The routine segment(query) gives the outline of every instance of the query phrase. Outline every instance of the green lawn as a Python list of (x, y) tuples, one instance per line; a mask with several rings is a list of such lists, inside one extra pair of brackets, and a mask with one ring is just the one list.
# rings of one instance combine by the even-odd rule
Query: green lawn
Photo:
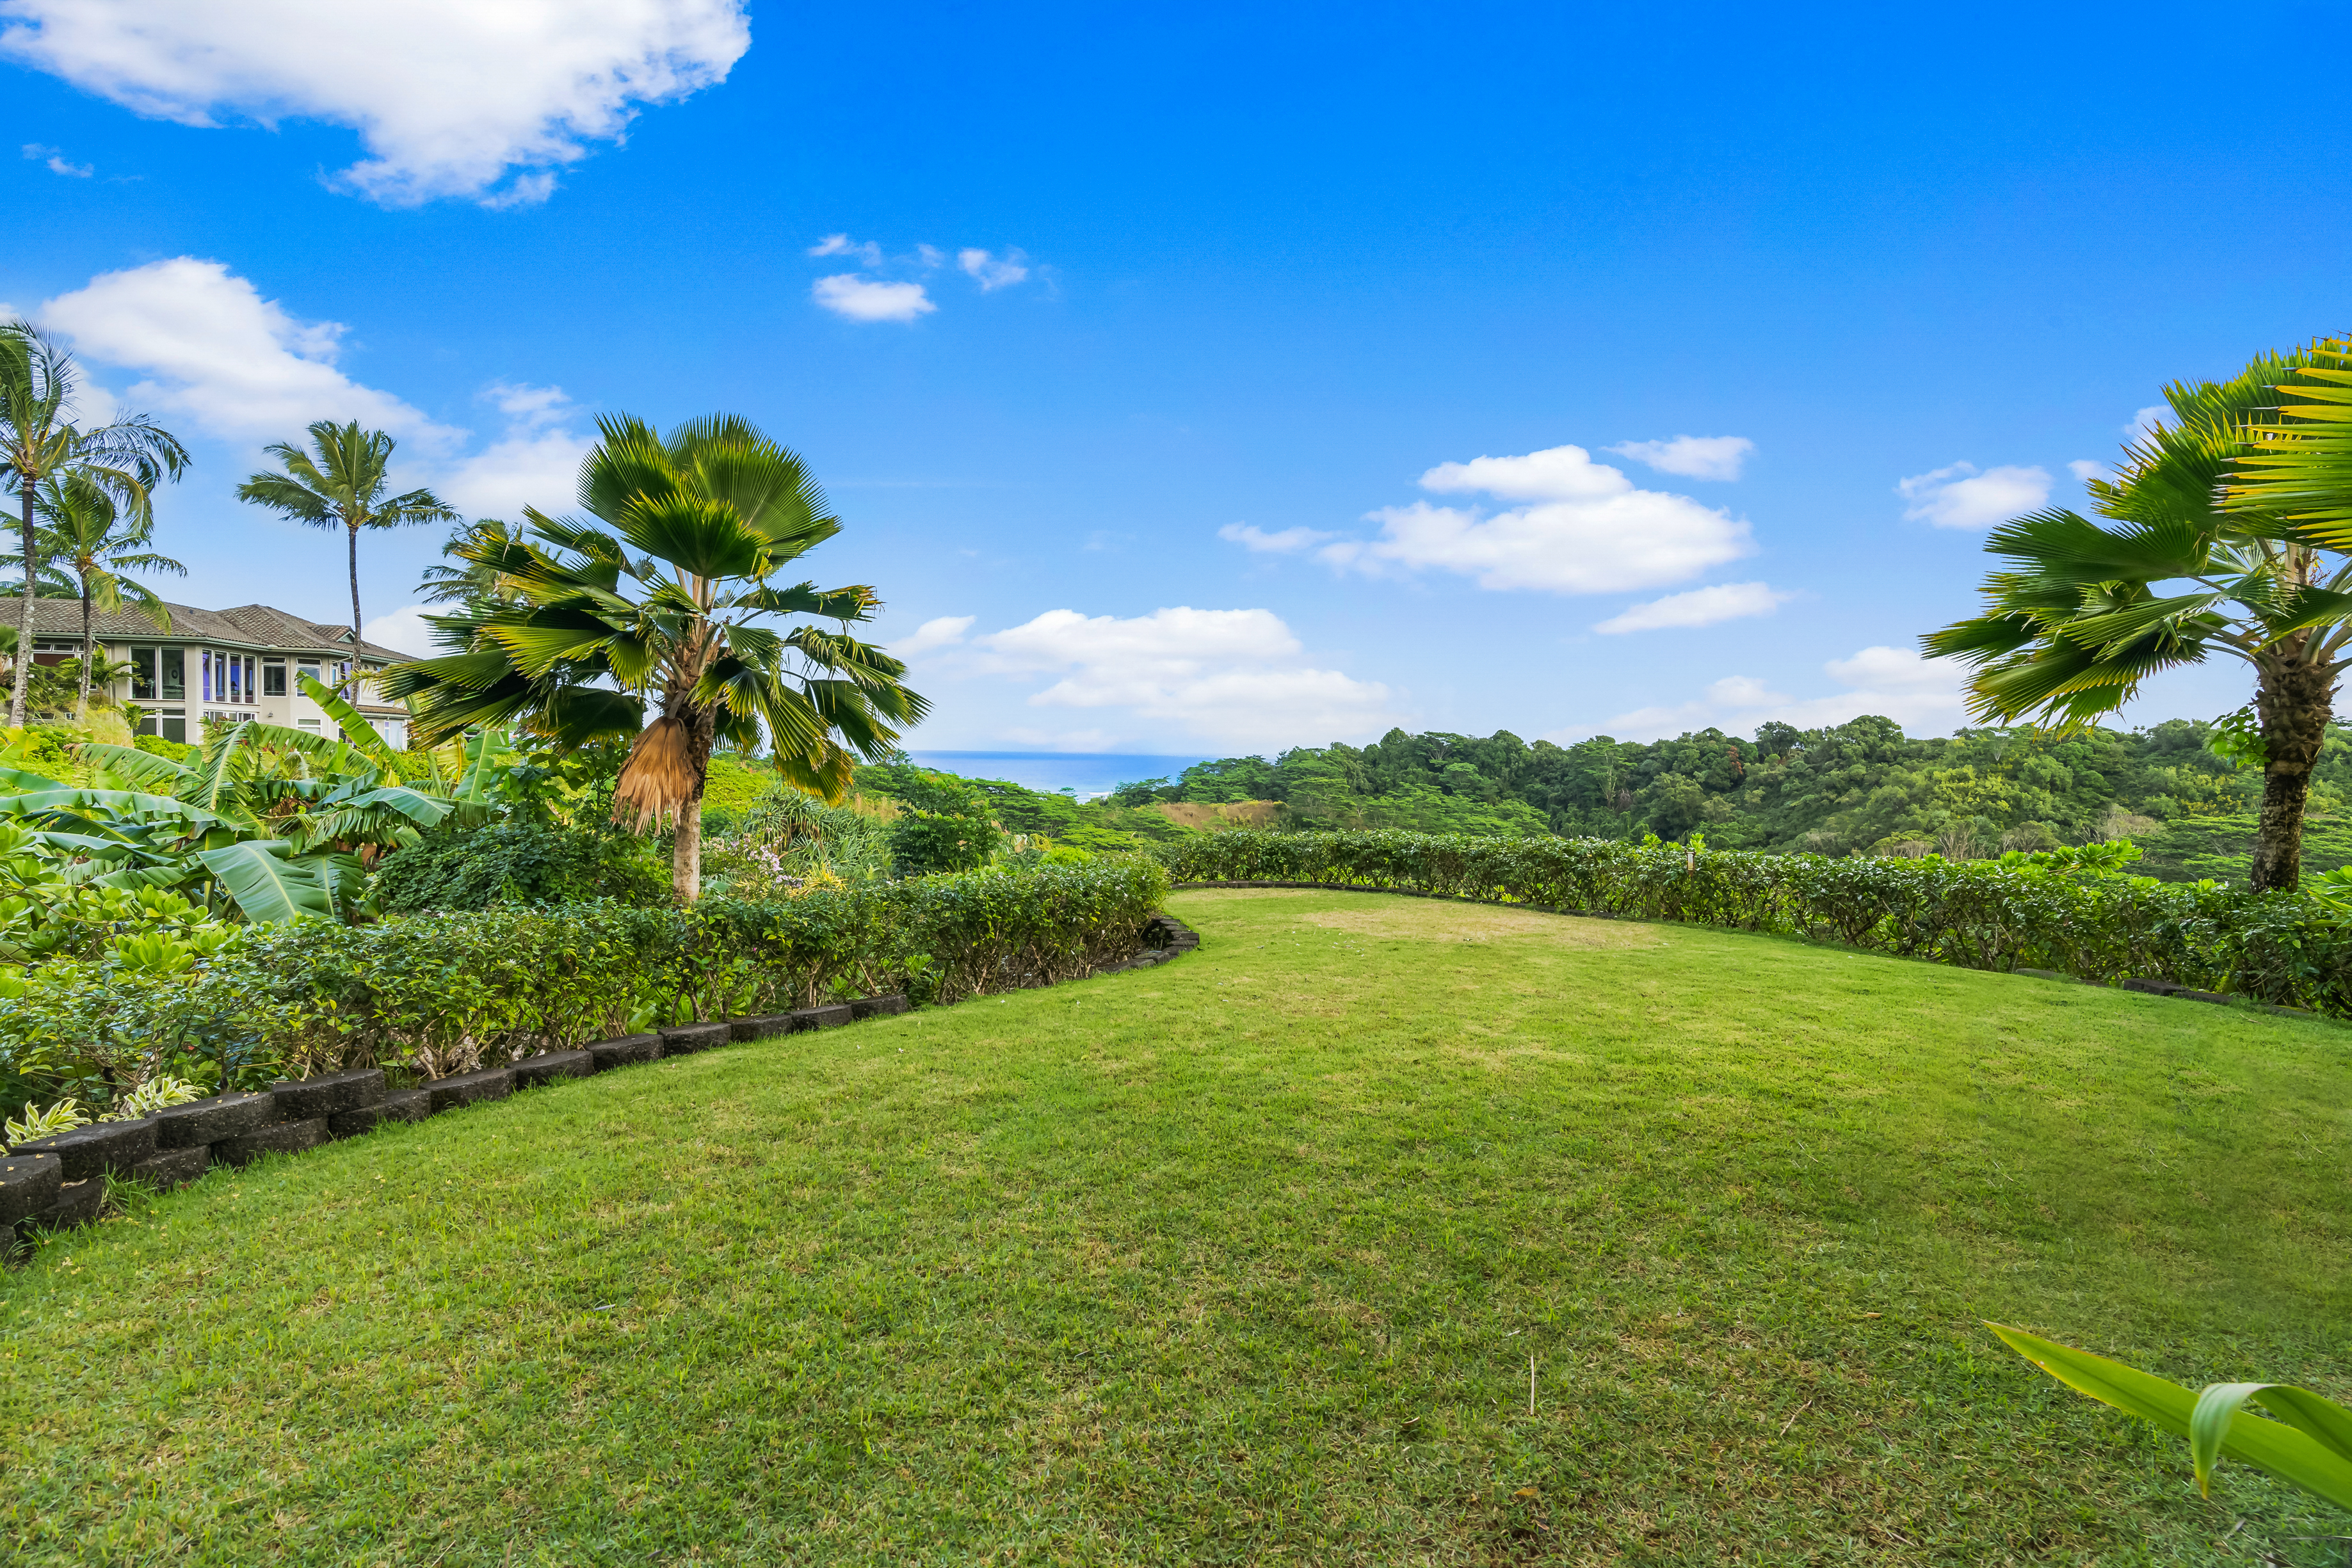
[(1165, 967), (633, 1069), (207, 1180), (130, 1219), (58, 1241), (0, 1286), (0, 1362), (12, 1415), (0, 1478), (0, 1560), (11, 1563), (1886, 1563), (2339, 1562), (2306, 1535), (2352, 1524), (2237, 1468), (2206, 1503), (2188, 1485), (2185, 1448), (2047, 1382), (1976, 1326), (2002, 1318), (2190, 1380), (2262, 1375), (2351, 1394), (2352, 1030), (1719, 933), (1368, 896), (1241, 891), (1175, 895), (1205, 946)]

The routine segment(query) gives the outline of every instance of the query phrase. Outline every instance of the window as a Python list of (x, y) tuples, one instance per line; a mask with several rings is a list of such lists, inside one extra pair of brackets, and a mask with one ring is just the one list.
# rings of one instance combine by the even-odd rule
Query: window
[(321, 667), (320, 661), (313, 659), (299, 660), (297, 670), (299, 674), (315, 681), (320, 679)]
[[(161, 678), (159, 695), (162, 699), (169, 701), (183, 700), (185, 695), (184, 664), (184, 650), (178, 647), (167, 647), (160, 651)], [(167, 731), (164, 738), (184, 738), (184, 735), (175, 737)], [(184, 732), (184, 722), (180, 727)]]
[(321, 721), (316, 718), (303, 717), (297, 720), (299, 728), (314, 731), (320, 730)]
[(261, 691), (264, 696), (283, 697), (288, 695), (288, 684), (286, 661), (282, 659), (267, 659), (263, 662), (261, 674), (262, 683)]
[(136, 700), (153, 700), (156, 695), (155, 685), (156, 650), (152, 647), (133, 647), (129, 652), (129, 661), (131, 666), (131, 697)]
[(173, 742), (184, 744), (186, 740), (186, 722), (184, 707), (143, 710), (138, 734), (152, 736), (160, 734), (161, 737)]
[(214, 662), (212, 651), (205, 649), (199, 652), (200, 691), (199, 700), (205, 702), (214, 701)]

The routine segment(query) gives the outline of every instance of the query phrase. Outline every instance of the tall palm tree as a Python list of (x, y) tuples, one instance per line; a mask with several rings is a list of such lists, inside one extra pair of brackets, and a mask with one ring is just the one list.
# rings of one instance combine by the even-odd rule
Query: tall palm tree
[(2252, 710), (2221, 721), (2244, 755), (2264, 767), (2264, 789), (2250, 883), (2256, 891), (2298, 886), (2304, 806), (2330, 719), (2336, 680), (2352, 655), (2352, 528), (2298, 519), (2291, 482), (2268, 479), (2261, 455), (2292, 448), (2299, 413), (2281, 399), (2345, 356), (2315, 350), (2259, 359), (2229, 382), (2177, 383), (2164, 389), (2172, 417), (2127, 447), (2117, 478), (2088, 485), (2095, 510), (2112, 528), (2061, 508), (2021, 517), (1994, 530), (1985, 548), (2021, 567), (1987, 575), (1984, 612), (1921, 639), (1927, 652), (1972, 664), (1970, 709), (1990, 721), (2032, 719), (2076, 726), (2116, 711), (2158, 671), (2224, 654), (2251, 665), (2256, 686)]
[(86, 719), (95, 657), (94, 613), (115, 614), (128, 601), (163, 632), (171, 630), (171, 614), (163, 601), (150, 588), (122, 574), (132, 571), (163, 571), (184, 576), (187, 569), (174, 559), (139, 549), (151, 541), (151, 528), (122, 515), (110, 494), (81, 475), (69, 474), (45, 481), (37, 499), (46, 557), (60, 574), (68, 575), (81, 605), (80, 664), (76, 709), (77, 722)]
[[(903, 685), (904, 664), (847, 633), (879, 607), (871, 587), (772, 586), (776, 574), (842, 527), (799, 458), (740, 418), (718, 414), (680, 425), (665, 439), (642, 421), (622, 415), (600, 420), (601, 443), (583, 463), (578, 498), (591, 517), (556, 519), (526, 508), (527, 538), (480, 531), (453, 549), (508, 586), (512, 601), (428, 620), (446, 655), (396, 665), (385, 674), (385, 695), (411, 700), (420, 745), (474, 726), (514, 722), (570, 746), (611, 734), (635, 737), (614, 788), (614, 819), (676, 821), (673, 888), (685, 903), (699, 895), (700, 805), (712, 748), (720, 741), (756, 747), (764, 727), (778, 771), (789, 781), (837, 802), (852, 781), (851, 748), (873, 760), (893, 752), (900, 724), (919, 721), (929, 704)], [(838, 621), (839, 632), (803, 622), (783, 632), (754, 622), (776, 615)], [(659, 716), (646, 725), (647, 702), (657, 695)]]
[(452, 536), (443, 548), (443, 556), (462, 561), (460, 566), (428, 565), (422, 576), (419, 591), (427, 602), (461, 604), (470, 612), (478, 613), (515, 599), (511, 585), (495, 565), (484, 565), (478, 556), (493, 560), (502, 558), (507, 548), (522, 544), (528, 535), (525, 529), (499, 519), (482, 519)]
[(310, 527), (345, 529), (348, 538), (353, 650), (349, 693), (358, 693), (362, 613), (357, 558), (358, 538), (362, 528), (383, 528), (454, 520), (459, 516), (425, 487), (386, 497), (387, 472), (397, 442), (384, 432), (363, 430), (356, 420), (343, 424), (323, 420), (308, 426), (312, 454), (283, 442), (265, 450), (283, 465), (283, 472), (255, 474), (237, 490), (239, 499), (269, 508)]
[(151, 488), (162, 479), (176, 479), (189, 465), (188, 454), (179, 440), (142, 415), (130, 415), (86, 431), (70, 423), (79, 376), (72, 357), (26, 320), (0, 324), (0, 478), (15, 487), (18, 501), (24, 572), (16, 622), (17, 645), (27, 653), (16, 661), (8, 707), (9, 726), (23, 726), (30, 666), (32, 603), (43, 575), (35, 517), (39, 487), (53, 476), (77, 474), (104, 490), (140, 527), (152, 526)]

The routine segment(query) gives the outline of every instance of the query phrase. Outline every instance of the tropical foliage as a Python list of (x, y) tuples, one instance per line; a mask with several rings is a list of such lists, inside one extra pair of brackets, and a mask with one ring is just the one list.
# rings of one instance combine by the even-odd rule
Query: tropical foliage
[(2296, 886), (2306, 793), (2327, 734), (2334, 690), (2352, 634), (2352, 539), (2317, 521), (2352, 501), (2352, 491), (2331, 497), (2315, 486), (2328, 469), (2311, 448), (2303, 421), (2337, 407), (2304, 383), (2348, 361), (2326, 345), (2303, 354), (2262, 357), (2227, 382), (2178, 382), (2164, 389), (2171, 416), (2126, 447), (2117, 477), (2086, 484), (2102, 525), (2063, 507), (2021, 517), (1993, 531), (1985, 548), (2014, 565), (1986, 578), (1983, 612), (1922, 639), (1926, 650), (1975, 665), (1970, 706), (1983, 719), (2078, 725), (2118, 710), (2156, 672), (2223, 654), (2251, 665), (2256, 687), (2251, 712), (2233, 726), (2240, 752), (2263, 766), (2261, 830), (2249, 879), (2258, 890)]
[[(903, 664), (848, 633), (879, 607), (872, 588), (777, 584), (778, 573), (841, 528), (799, 458), (738, 417), (719, 415), (688, 423), (663, 437), (641, 421), (619, 415), (600, 420), (601, 442), (582, 465), (579, 498), (590, 519), (556, 518), (529, 508), (525, 533), (478, 527), (450, 550), (470, 568), (462, 612), (431, 619), (445, 656), (394, 666), (384, 683), (387, 695), (410, 699), (426, 742), (483, 725), (513, 725), (568, 746), (612, 735), (635, 737), (615, 785), (614, 808), (637, 826), (674, 821), (673, 888), (684, 903), (700, 895), (701, 798), (714, 747), (769, 747), (781, 777), (835, 801), (852, 781), (851, 751), (876, 758), (890, 754), (900, 724), (920, 719), (926, 704), (902, 684)], [(782, 616), (838, 622), (838, 632), (805, 622), (782, 632), (761, 622)]]
[(36, 509), (41, 521), (40, 544), (44, 559), (68, 592), (80, 601), (81, 622), (74, 712), (78, 719), (87, 716), (93, 683), (102, 685), (111, 677), (100, 658), (93, 626), (95, 614), (117, 614), (129, 603), (162, 631), (169, 632), (172, 619), (163, 599), (128, 572), (186, 574), (183, 563), (145, 548), (152, 538), (151, 523), (124, 516), (113, 495), (83, 474), (54, 476), (40, 486)]
[[(144, 530), (152, 521), (151, 489), (162, 480), (177, 477), (188, 465), (187, 453), (178, 439), (142, 415), (130, 415), (88, 430), (71, 423), (79, 377), (72, 356), (21, 319), (0, 326), (0, 478), (14, 489), (17, 500), (21, 549), (20, 598), (16, 627), (18, 647), (29, 646), (32, 603), (38, 593), (45, 564), (37, 521), (38, 498), (48, 481), (76, 478), (104, 492), (135, 528)], [(7, 722), (12, 728), (26, 723), (29, 660), (18, 659), (12, 685)]]
[(279, 472), (254, 474), (238, 490), (238, 497), (310, 527), (343, 530), (347, 536), (354, 663), (351, 691), (357, 694), (357, 656), (362, 624), (357, 549), (361, 532), (451, 520), (458, 516), (426, 487), (388, 497), (390, 462), (397, 442), (384, 432), (362, 429), (358, 422), (317, 421), (309, 427), (310, 452), (284, 442), (265, 449), (282, 465)]
[[(2196, 1392), (2134, 1367), (2000, 1324), (1987, 1324), (1997, 1337), (2053, 1377), (2079, 1392), (2189, 1440), (2198, 1490), (2209, 1497), (2218, 1460), (2227, 1457), (2250, 1464), (2341, 1508), (2352, 1509), (2352, 1411), (2296, 1385), (2250, 1382), (2211, 1384)], [(2244, 1408), (2251, 1401), (2276, 1419), (2264, 1419)]]

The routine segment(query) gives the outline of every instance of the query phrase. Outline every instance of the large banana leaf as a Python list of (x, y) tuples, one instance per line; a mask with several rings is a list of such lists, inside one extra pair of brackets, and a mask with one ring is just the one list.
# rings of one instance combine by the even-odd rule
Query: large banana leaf
[(402, 779), (403, 768), (400, 758), (374, 727), (349, 701), (314, 678), (306, 674), (299, 676), (300, 691), (334, 719), (346, 743), (373, 764), (388, 781), (397, 783)]
[(318, 854), (296, 857), (289, 843), (282, 840), (247, 840), (197, 852), (195, 856), (220, 882), (248, 920), (257, 924), (289, 919), (337, 919), (345, 902), (333, 855)]
[[(2037, 1366), (2068, 1386), (2193, 1442), (2200, 1485), (2209, 1478), (2215, 1456), (2238, 1458), (2339, 1506), (2352, 1508), (2352, 1423), (2342, 1410), (2301, 1390), (2273, 1385), (2215, 1385), (2205, 1390), (2205, 1399), (2183, 1386), (2107, 1358), (2048, 1341), (2007, 1325), (1987, 1323), (1991, 1332)], [(2282, 1416), (2269, 1421), (2239, 1408), (2250, 1393)]]

